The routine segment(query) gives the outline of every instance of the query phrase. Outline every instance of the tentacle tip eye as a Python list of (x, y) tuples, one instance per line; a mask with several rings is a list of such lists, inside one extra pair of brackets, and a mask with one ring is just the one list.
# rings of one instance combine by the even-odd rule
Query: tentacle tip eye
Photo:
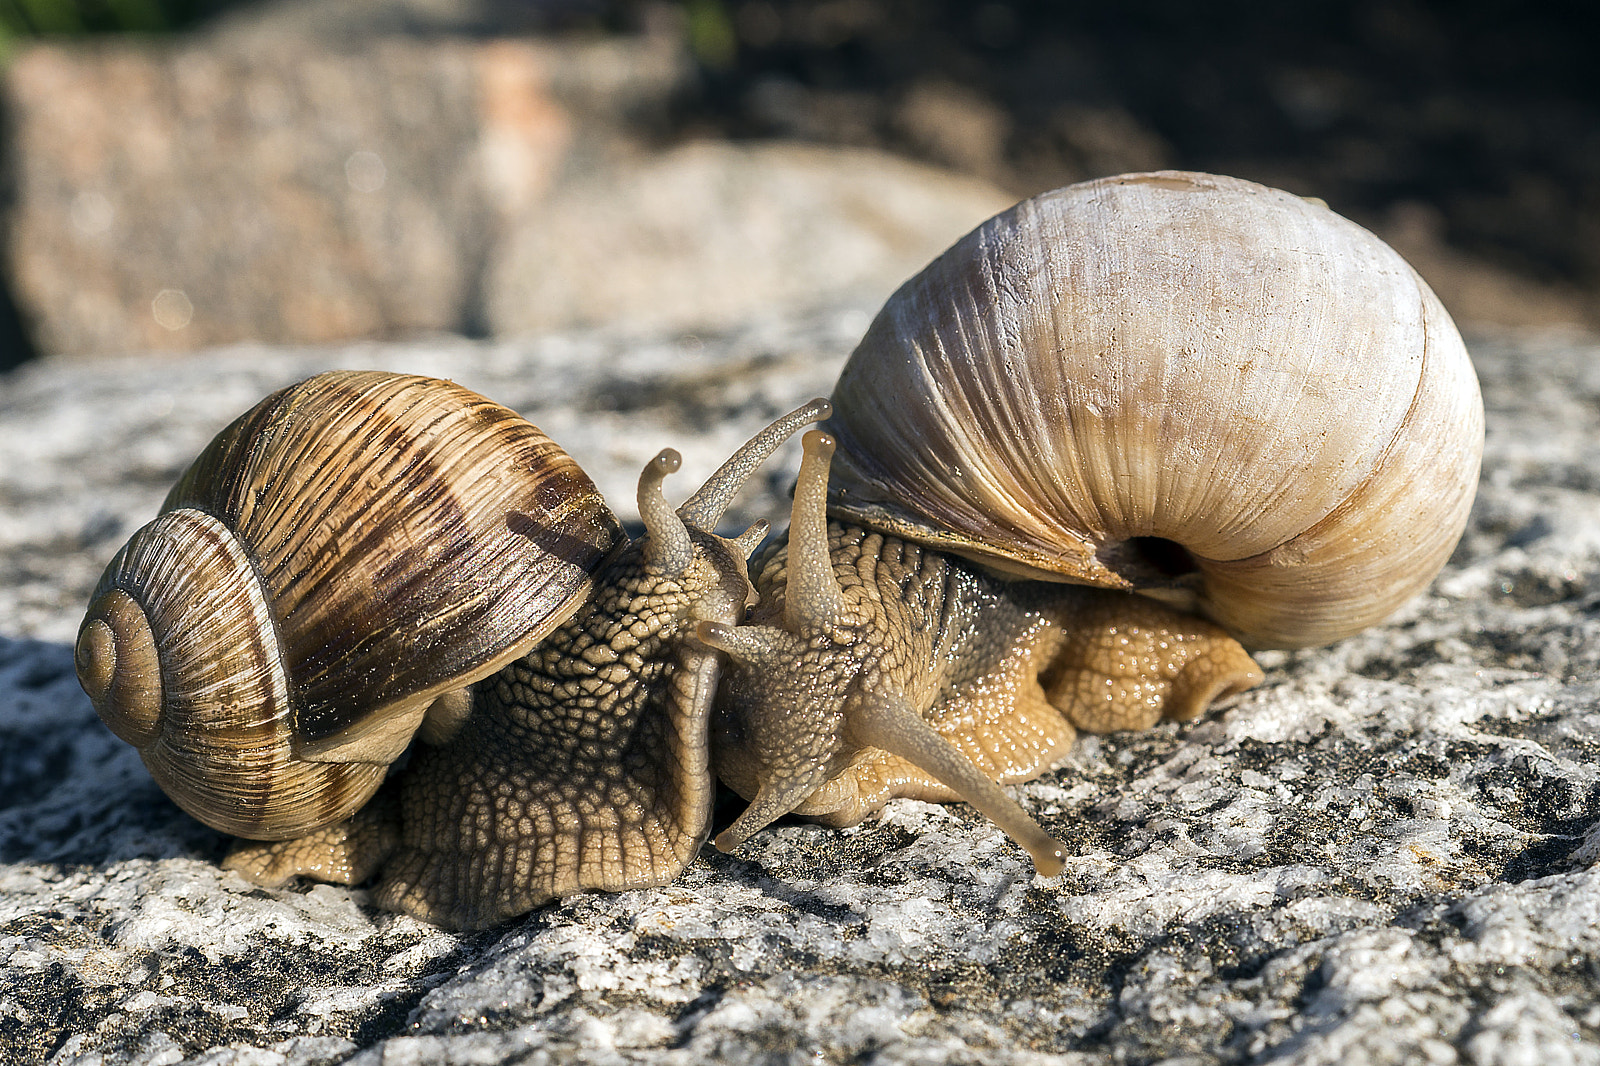
[(1049, 878), (1058, 876), (1064, 871), (1066, 863), (1066, 856), (1063, 849), (1058, 848), (1032, 856), (1037, 876)]
[[(742, 554), (747, 561), (764, 540), (770, 531), (770, 523), (763, 519), (755, 522), (736, 537), (732, 538), (731, 542)], [(754, 606), (753, 602), (747, 606)]]
[(836, 438), (830, 433), (822, 429), (810, 429), (802, 436), (802, 448), (808, 454), (820, 455), (824, 457), (831, 457), (836, 447)]
[(682, 464), (681, 454), (674, 448), (664, 448), (651, 462), (652, 466), (659, 470), (663, 475), (677, 472)]
[(700, 642), (716, 649), (728, 652), (735, 637), (733, 627), (723, 623), (712, 621), (701, 621), (696, 626), (694, 632), (695, 638)]

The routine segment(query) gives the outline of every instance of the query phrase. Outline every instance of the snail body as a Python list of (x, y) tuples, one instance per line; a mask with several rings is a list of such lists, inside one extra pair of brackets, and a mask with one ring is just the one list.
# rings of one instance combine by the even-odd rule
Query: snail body
[(1078, 728), (1097, 732), (1149, 728), (1162, 718), (1191, 719), (1215, 701), (1258, 684), (1263, 675), (1246, 651), (1215, 624), (1124, 593), (1056, 583), (1006, 581), (969, 562), (902, 539), (827, 520), (822, 506), (832, 439), (809, 433), (789, 542), (758, 562), (756, 583), (761, 605), (745, 625), (701, 624), (700, 639), (726, 653), (731, 662), (713, 735), (719, 777), (753, 802), (715, 843), (729, 851), (776, 817), (793, 812), (837, 826), (854, 824), (894, 797), (967, 801), (1023, 846), (1043, 875), (1061, 872), (1065, 852), (997, 783), (1030, 779), (1060, 763)]
[[(1181, 693), (1231, 694), (1261, 679), (1243, 647), (1306, 647), (1340, 639), (1380, 620), (1431, 582), (1461, 535), (1475, 491), (1483, 441), (1482, 403), (1471, 362), (1450, 318), (1426, 284), (1391, 248), (1322, 205), (1235, 178), (1162, 171), (1090, 181), (1029, 199), (980, 226), (892, 295), (845, 366), (832, 397), (836, 412), (808, 443), (787, 549), (757, 567), (761, 606), (747, 626), (701, 631), (731, 658), (722, 716), (725, 736), (757, 737), (787, 704), (786, 731), (828, 738), (827, 758), (799, 765), (760, 741), (722, 746), (719, 773), (753, 804), (720, 842), (731, 846), (791, 809), (847, 824), (870, 806), (848, 797), (883, 794), (879, 779), (893, 777), (892, 794), (968, 798), (1028, 849), (1042, 870), (1055, 863), (1048, 839), (1015, 809), (1003, 818), (985, 806), (983, 779), (1023, 779), (1039, 772), (1038, 737), (1056, 751), (1077, 728), (1129, 728), (1199, 712)], [(917, 581), (951, 583), (970, 559), (991, 573), (1140, 593), (1214, 622), (1161, 613), (1131, 597), (1108, 608), (1065, 591), (997, 589), (982, 595), (1011, 602), (1016, 647), (999, 670), (951, 680), (940, 655), (908, 647), (893, 635), (948, 629), (963, 609), (959, 599), (938, 599), (936, 613), (906, 621), (906, 574), (876, 564), (914, 553), (939, 559), (936, 579), (919, 560)], [(1041, 659), (1031, 641), (1056, 627), (1070, 653)], [(906, 768), (939, 762), (935, 785)], [(810, 679), (821, 670), (834, 679), (822, 696)], [(813, 499), (826, 492), (831, 532)]]
[[(250, 831), (228, 865), (265, 884), (300, 874), (353, 883), (375, 875), (382, 905), (459, 927), (487, 925), (583, 888), (620, 889), (671, 881), (710, 835), (712, 771), (751, 801), (716, 844), (730, 849), (788, 812), (849, 825), (893, 798), (967, 799), (1023, 846), (1043, 874), (1060, 870), (1064, 849), (996, 783), (1025, 780), (1058, 764), (1077, 729), (1137, 728), (1190, 716), (1262, 678), (1245, 647), (1299, 647), (1337, 639), (1374, 622), (1429, 582), (1462, 530), (1476, 480), (1483, 421), (1476, 381), (1458, 334), (1426, 284), (1374, 237), (1322, 207), (1248, 182), (1177, 172), (1116, 177), (1053, 192), (1018, 205), (978, 228), (895, 293), (854, 352), (833, 395), (830, 419), (806, 436), (788, 540), (745, 565), (765, 529), (725, 540), (710, 533), (729, 496), (771, 450), (805, 423), (830, 415), (822, 401), (785, 416), (742, 448), (709, 483), (674, 512), (660, 492), (670, 453), (648, 466), (639, 485), (647, 536), (621, 545), (608, 514), (583, 509), (583, 528), (605, 531), (520, 642), (470, 656), (472, 664), (408, 697), (401, 726), (367, 723), (353, 701), (321, 743), (290, 742), (315, 760), (333, 751), (379, 766), (417, 729), (418, 744), (373, 800), (285, 831)], [(123, 599), (143, 603), (115, 561), (80, 636), (80, 675), (104, 715), (171, 687), (168, 666), (129, 672), (106, 666)], [(520, 519), (508, 523), (559, 558), (572, 525), (556, 536)], [(254, 499), (269, 500), (297, 478), (273, 473), (261, 459)], [(242, 483), (214, 445), (196, 466), (226, 484)], [(561, 514), (563, 490), (535, 488)]]

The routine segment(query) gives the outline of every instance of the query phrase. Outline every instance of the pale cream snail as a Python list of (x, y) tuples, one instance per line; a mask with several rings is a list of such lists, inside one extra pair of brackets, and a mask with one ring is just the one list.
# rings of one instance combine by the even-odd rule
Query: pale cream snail
[[(1054, 842), (988, 781), (1023, 781), (1052, 766), (1078, 728), (1137, 728), (1197, 714), (1213, 699), (1252, 686), (1262, 676), (1242, 647), (1302, 647), (1334, 641), (1379, 621), (1432, 581), (1460, 537), (1476, 490), (1484, 417), (1474, 369), (1451, 319), (1426, 284), (1390, 247), (1320, 204), (1238, 179), (1178, 171), (1104, 178), (1037, 196), (984, 223), (896, 292), (871, 325), (833, 390), (832, 438), (809, 433), (787, 546), (757, 563), (760, 606), (747, 627), (702, 626), (701, 638), (731, 655), (716, 742), (719, 774), (753, 804), (717, 841), (728, 848), (788, 811), (848, 825), (896, 795), (970, 800), (1028, 849), (1041, 871), (1060, 867)], [(1137, 591), (1212, 619), (1217, 626), (1131, 598), (999, 575)]]
[[(1076, 728), (1129, 728), (1191, 714), (1262, 676), (1242, 646), (1300, 646), (1331, 641), (1379, 620), (1432, 580), (1461, 533), (1475, 488), (1483, 428), (1476, 379), (1454, 325), (1425, 284), (1390, 248), (1321, 205), (1236, 179), (1171, 172), (1106, 178), (1035, 197), (983, 224), (891, 297), (845, 368), (826, 427), (807, 433), (789, 541), (758, 559), (753, 589), (744, 566), (761, 530), (726, 541), (708, 533), (730, 490), (785, 436), (828, 410), (818, 401), (767, 429), (675, 514), (659, 491), (673, 458), (665, 452), (640, 478), (647, 537), (613, 550), (609, 518), (581, 511), (597, 538), (571, 577), (582, 605), (512, 652), (470, 656), (478, 665), (407, 704), (425, 739), (372, 803), (275, 843), (243, 844), (228, 862), (263, 883), (303, 874), (352, 884), (376, 873), (379, 903), (451, 925), (484, 926), (573, 891), (666, 883), (694, 857), (710, 830), (711, 767), (753, 804), (716, 842), (731, 848), (784, 812), (848, 825), (897, 795), (969, 799), (1027, 849), (1042, 873), (1058, 871), (1064, 850), (994, 782), (1030, 778), (1058, 763)], [(147, 700), (148, 673), (130, 682), (105, 664), (111, 613), (101, 595), (79, 639), (80, 673), (99, 706)], [(345, 750), (392, 752), (405, 731), (375, 725)], [(505, 666), (459, 694), (490, 659)]]

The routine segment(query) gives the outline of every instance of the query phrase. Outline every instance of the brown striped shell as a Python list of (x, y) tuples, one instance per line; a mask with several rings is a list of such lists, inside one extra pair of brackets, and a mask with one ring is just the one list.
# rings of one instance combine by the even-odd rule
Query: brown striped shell
[(593, 482), (552, 441), (515, 413), (448, 381), (376, 372), (333, 372), (274, 393), (219, 434), (174, 486), (159, 517), (134, 535), (102, 576), (79, 634), (76, 655), (80, 680), (109, 728), (136, 747), (158, 783), (190, 814), (220, 830), (255, 839), (291, 839), (346, 817), (370, 798), (433, 704), (522, 654), (575, 610), (589, 590), (592, 575), (622, 535)]
[(1381, 619), (1433, 579), (1463, 530), (1476, 486), (1484, 419), (1473, 365), (1449, 316), (1423, 280), (1388, 245), (1323, 205), (1246, 181), (1184, 171), (1103, 178), (1039, 195), (982, 224), (895, 293), (852, 355), (835, 391), (832, 513), (1025, 575), (1150, 592), (1205, 612), (1251, 647), (1298, 647), (1336, 640)]

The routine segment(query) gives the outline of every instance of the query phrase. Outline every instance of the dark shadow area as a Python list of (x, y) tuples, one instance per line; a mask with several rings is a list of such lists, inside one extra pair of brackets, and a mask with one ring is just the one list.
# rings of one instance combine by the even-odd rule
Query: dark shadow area
[(1318, 0), (1290, 5), (1133, 0), (1115, 5), (1022, 0), (976, 3), (953, 0), (731, 0), (685, 4), (701, 77), (701, 93), (681, 106), (676, 134), (779, 137), (876, 146), (982, 174), (1021, 195), (1103, 174), (1166, 167), (1224, 172), (1315, 196), (1371, 228), (1444, 243), (1533, 282), (1573, 286), (1589, 322), (1600, 321), (1600, 84), (1591, 71), (1600, 9), (1576, 1), (1515, 4), (1493, 0)]
[(37, 353), (23, 325), (21, 317), (9, 289), (8, 280), (0, 274), (0, 373), (4, 373), (35, 357)]
[(1109, 569), (1126, 578), (1140, 588), (1176, 587), (1188, 584), (1183, 580), (1198, 572), (1200, 568), (1193, 556), (1180, 543), (1161, 537), (1142, 536), (1104, 545), (1096, 554), (1099, 561)]
[(113, 736), (97, 718), (79, 688), (73, 665), (73, 648), (56, 642), (0, 636), (0, 690), (8, 694), (0, 707), (0, 863), (92, 865), (175, 854), (197, 855), (210, 862), (219, 861), (226, 849), (226, 837), (189, 818), (167, 799), (142, 767), (134, 750)]
[[(10, 279), (4, 269), (0, 269), (0, 375), (11, 370), (37, 355), (36, 351), (12, 292)], [(4, 245), (6, 237), (4, 219), (10, 217), (15, 198), (15, 169), (11, 159), (0, 160), (0, 246)], [(11, 117), (3, 99), (0, 99), (0, 145), (10, 144)]]
[(146, 0), (130, 3), (125, 0), (0, 0), (0, 35), (10, 38), (43, 37), (67, 37), (126, 32), (151, 33), (186, 29), (226, 9), (241, 6), (239, 0)]

